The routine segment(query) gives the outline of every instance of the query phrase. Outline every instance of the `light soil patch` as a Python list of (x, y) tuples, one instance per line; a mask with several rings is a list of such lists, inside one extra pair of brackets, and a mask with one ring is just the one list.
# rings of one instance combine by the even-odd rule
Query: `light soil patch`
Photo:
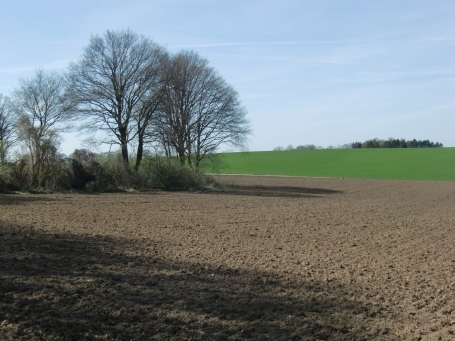
[(455, 340), (455, 183), (229, 176), (216, 178), (227, 187), (206, 192), (81, 195), (0, 195), (0, 339), (49, 340), (117, 339), (138, 340), (426, 340)]

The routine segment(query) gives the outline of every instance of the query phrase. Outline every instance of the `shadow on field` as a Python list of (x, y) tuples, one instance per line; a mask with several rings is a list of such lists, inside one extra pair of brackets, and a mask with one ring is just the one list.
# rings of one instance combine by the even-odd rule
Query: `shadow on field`
[(268, 186), (252, 185), (248, 186), (244, 185), (232, 185), (225, 184), (218, 189), (207, 193), (219, 194), (234, 195), (259, 196), (271, 197), (308, 198), (318, 197), (322, 195), (337, 194), (343, 193), (342, 191), (320, 188), (297, 187), (293, 186)]
[[(209, 265), (170, 261), (159, 254), (154, 243), (149, 241), (137, 242), (100, 236), (79, 236), (67, 234), (50, 234), (39, 232), (27, 227), (10, 227), (0, 224), (0, 332), (15, 339), (27, 336), (29, 340), (53, 339), (76, 340), (92, 339), (151, 340), (348, 340), (365, 340), (378, 336), (371, 325), (378, 316), (374, 317), (374, 309), (347, 297), (348, 289), (335, 282), (326, 283), (308, 282), (286, 278), (271, 272), (247, 271), (228, 268), (214, 268)], [(393, 339), (393, 335), (381, 335), (381, 340)]]
[(54, 202), (58, 200), (54, 199), (40, 195), (35, 195), (37, 196), (32, 195), (12, 194), (0, 194), (0, 206), (3, 205), (16, 205), (25, 203), (36, 202)]

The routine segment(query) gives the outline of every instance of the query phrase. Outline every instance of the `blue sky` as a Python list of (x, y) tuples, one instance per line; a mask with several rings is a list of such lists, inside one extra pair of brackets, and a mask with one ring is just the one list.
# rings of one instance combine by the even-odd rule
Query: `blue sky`
[[(149, 38), (175, 52), (181, 49), (192, 49), (208, 59), (213, 67), (239, 92), (242, 102), (247, 108), (253, 131), (248, 150), (271, 150), (277, 146), (313, 144), (325, 147), (374, 138), (428, 139), (441, 142), (446, 146), (455, 146), (455, 0), (416, 1), (339, 1), (289, 1), (285, 0), (241, 1), (168, 0), (164, 1), (116, 0), (69, 1), (63, 0), (0, 0), (0, 94), (9, 95), (18, 84), (19, 78), (32, 76), (37, 68), (64, 71), (69, 62), (80, 57), (92, 34), (102, 35), (106, 30), (130, 29)], [(62, 151), (68, 154), (81, 146), (81, 138), (74, 134), (64, 134)]]

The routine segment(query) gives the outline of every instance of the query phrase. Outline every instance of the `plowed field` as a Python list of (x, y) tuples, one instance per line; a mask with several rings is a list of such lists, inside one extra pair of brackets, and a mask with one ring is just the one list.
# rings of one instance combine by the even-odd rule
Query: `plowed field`
[(455, 340), (455, 183), (226, 176), (217, 179), (229, 185), (222, 189), (191, 193), (167, 192), (87, 195), (83, 194), (15, 195), (0, 195), (0, 340), (246, 340)]

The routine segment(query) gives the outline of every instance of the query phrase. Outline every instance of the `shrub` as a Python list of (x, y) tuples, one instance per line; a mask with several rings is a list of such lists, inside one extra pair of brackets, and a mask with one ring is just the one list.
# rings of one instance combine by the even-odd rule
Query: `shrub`
[(131, 171), (128, 165), (124, 161), (120, 153), (111, 153), (98, 155), (89, 165), (89, 169), (96, 178), (97, 185), (102, 189), (106, 190), (123, 189), (127, 189), (131, 187)]
[(100, 192), (107, 191), (130, 188), (131, 184), (131, 180), (130, 171), (128, 165), (124, 164), (123, 160), (120, 154), (115, 153), (101, 154), (96, 154), (84, 149), (80, 149), (73, 152), (70, 156), (71, 173), (72, 177), (71, 186), (76, 189)]
[(31, 187), (31, 176), (30, 178), (31, 170), (30, 163), (28, 155), (24, 155), (12, 165), (11, 170), (11, 181), (9, 187), (14, 190), (29, 190)]
[(81, 190), (84, 189), (87, 184), (96, 180), (96, 177), (91, 172), (87, 171), (83, 164), (79, 161), (75, 159), (67, 159), (70, 165), (71, 179), (71, 186), (72, 188)]
[(2, 193), (7, 190), (7, 185), (11, 182), (12, 178), (11, 175), (11, 171), (10, 167), (6, 164), (1, 164), (0, 162), (0, 193)]
[(56, 155), (42, 163), (40, 169), (39, 174), (35, 174), (36, 167), (32, 163), (29, 155), (24, 155), (14, 163), (10, 163), (10, 174), (11, 176), (8, 188), (12, 190), (49, 190), (53, 191), (58, 190), (68, 190), (72, 188), (71, 183), (72, 176), (70, 170), (69, 163), (66, 158), (61, 155)]
[(149, 156), (143, 158), (139, 171), (134, 171), (129, 165), (124, 163), (120, 153), (95, 154), (85, 150), (77, 150), (68, 158), (56, 154), (47, 160), (41, 168), (39, 187), (33, 185), (33, 168), (29, 155), (24, 155), (12, 165), (1, 165), (0, 172), (0, 192), (4, 192), (8, 188), (14, 190), (69, 190), (73, 189), (99, 192), (133, 188), (141, 190), (153, 189), (172, 190), (186, 190), (199, 189), (210, 182), (210, 178), (200, 171), (188, 166), (182, 166), (175, 159)]
[(207, 183), (208, 177), (200, 171), (187, 166), (183, 166), (175, 160), (167, 158), (157, 157), (152, 158), (148, 158), (146, 162), (143, 161), (141, 167), (137, 173), (137, 183), (142, 188), (150, 188), (168, 190), (188, 190), (201, 188)]

